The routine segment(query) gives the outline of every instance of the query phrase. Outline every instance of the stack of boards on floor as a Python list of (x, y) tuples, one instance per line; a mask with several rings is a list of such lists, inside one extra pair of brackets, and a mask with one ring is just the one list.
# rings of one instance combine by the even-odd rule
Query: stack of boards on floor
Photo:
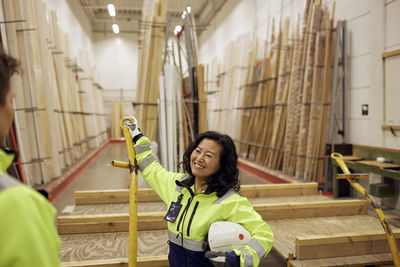
[[(391, 262), (391, 256), (385, 235), (377, 218), (368, 215), (368, 202), (364, 200), (334, 200), (318, 193), (318, 183), (293, 183), (287, 184), (244, 185), (239, 192), (253, 203), (255, 209), (272, 228), (275, 238), (273, 249), (293, 266), (326, 266), (367, 265)], [(115, 266), (112, 264), (128, 264), (128, 205), (129, 194), (128, 190), (105, 191), (75, 191), (75, 208), (72, 213), (58, 217), (58, 228), (63, 244), (61, 259), (65, 266)], [(138, 266), (168, 266), (167, 223), (163, 220), (167, 207), (151, 189), (140, 189), (138, 195)], [(400, 233), (400, 229), (392, 227), (396, 237)]]

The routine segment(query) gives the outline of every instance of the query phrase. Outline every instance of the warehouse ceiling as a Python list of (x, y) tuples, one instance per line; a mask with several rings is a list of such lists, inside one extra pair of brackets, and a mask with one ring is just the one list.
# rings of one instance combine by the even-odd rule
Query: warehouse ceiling
[[(93, 33), (112, 33), (112, 24), (117, 23), (120, 29), (120, 33), (140, 33), (141, 28), (149, 26), (149, 22), (143, 21), (142, 11), (145, 0), (78, 0), (85, 13), (89, 19)], [(189, 5), (191, 8), (191, 13), (195, 16), (196, 26), (199, 32), (207, 28), (211, 20), (227, 0), (167, 0), (167, 12), (171, 12), (171, 21), (173, 27), (181, 22), (182, 13)], [(110, 17), (107, 7), (110, 3), (114, 4), (116, 11), (116, 17)]]

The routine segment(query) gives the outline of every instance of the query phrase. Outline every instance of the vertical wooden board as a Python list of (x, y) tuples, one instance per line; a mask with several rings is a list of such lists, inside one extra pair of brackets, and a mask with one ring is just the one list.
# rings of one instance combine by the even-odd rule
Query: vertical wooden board
[(301, 62), (302, 42), (299, 35), (300, 28), (298, 23), (294, 41), (293, 62), (291, 70), (290, 85), (288, 99), (288, 111), (286, 125), (286, 131), (284, 143), (283, 148), (284, 149), (283, 166), (282, 168), (283, 172), (292, 175), (289, 171), (290, 162), (296, 158), (292, 156), (295, 154), (294, 147), (294, 140), (297, 133), (297, 122), (295, 119), (298, 103), (297, 105), (298, 100), (300, 80), (302, 79), (301, 70), (300, 71)]
[[(249, 52), (249, 57), (247, 73), (245, 82), (242, 86), (244, 91), (241, 99), (242, 101), (240, 107), (246, 108), (241, 111), (241, 127), (240, 140), (244, 142), (248, 142), (248, 133), (250, 118), (253, 110), (247, 108), (253, 105), (254, 99), (254, 90), (252, 86), (248, 85), (254, 82), (255, 76), (255, 69), (257, 56), (258, 46), (258, 41), (253, 43), (253, 46)], [(239, 155), (245, 158), (247, 154), (248, 148), (249, 146), (246, 144), (241, 144), (240, 146)]]
[[(313, 67), (315, 55), (316, 47), (316, 34), (311, 34), (308, 41), (307, 50), (304, 81), (303, 85), (302, 102), (301, 118), (299, 132), (299, 136), (298, 147), (297, 151), (298, 155), (296, 161), (296, 177), (300, 179), (304, 178), (306, 146), (310, 112), (311, 92), (313, 80)], [(312, 5), (312, 11), (311, 20), (309, 32), (316, 32), (320, 24), (322, 12), (321, 8), (316, 5)]]
[(57, 16), (55, 11), (50, 11), (51, 22), (52, 38), (55, 45), (53, 52), (53, 63), (55, 70), (57, 85), (58, 93), (58, 97), (60, 105), (60, 112), (62, 120), (64, 127), (65, 138), (66, 142), (65, 149), (67, 157), (67, 161), (71, 164), (74, 162), (73, 147), (73, 142), (71, 130), (71, 122), (69, 114), (67, 108), (67, 93), (65, 77), (63, 67), (64, 69), (63, 53), (62, 48), (62, 44), (59, 27), (58, 28)]
[(204, 132), (208, 130), (207, 117), (207, 102), (204, 91), (204, 65), (200, 65), (196, 67), (197, 73), (198, 90), (199, 108), (199, 133)]
[(117, 139), (121, 138), (122, 134), (121, 129), (119, 125), (119, 121), (122, 119), (121, 116), (121, 102), (119, 101), (116, 101), (112, 102), (112, 108), (111, 133), (111, 138), (113, 139)]
[[(23, 109), (25, 106), (24, 90), (22, 76), (19, 72), (12, 76), (11, 85), (13, 87), (15, 96), (14, 98), (15, 116), (16, 134), (21, 162), (29, 162), (31, 157), (32, 149), (29, 143), (27, 143), (29, 139), (28, 123), (25, 111)], [(3, 40), (7, 39), (7, 44), (8, 54), (9, 54), (16, 58), (20, 58), (17, 41), (16, 28), (20, 27), (21, 23), (8, 23), (4, 25), (6, 36)], [(36, 183), (34, 178), (38, 177), (30, 164), (22, 164), (23, 173), (27, 184), (32, 186)], [(15, 20), (14, 10), (13, 5), (11, 0), (4, 0), (3, 3), (4, 17), (5, 20), (11, 21)]]
[(35, 9), (32, 5), (32, 1), (26, 2), (14, 1), (15, 18), (23, 19), (27, 20), (23, 24), (20, 29), (17, 29), (17, 35), (21, 64), (25, 72), (22, 74), (24, 87), (27, 88), (25, 98), (26, 102), (24, 107), (29, 114), (30, 120), (28, 118), (28, 126), (31, 136), (30, 141), (37, 153), (31, 153), (31, 158), (28, 164), (32, 164), (32, 168), (36, 168), (40, 171), (35, 178), (35, 183), (43, 183), (49, 180), (49, 174), (45, 164), (50, 158), (46, 155), (46, 151), (50, 150), (46, 147), (49, 143), (44, 143), (44, 134), (42, 129), (46, 129), (46, 119), (47, 112), (45, 103), (41, 102), (43, 93), (43, 77), (38, 38), (37, 25), (34, 19), (34, 15), (25, 8), (25, 3), (30, 6), (29, 10)]
[(42, 130), (44, 134), (44, 142), (49, 145), (45, 145), (46, 152), (46, 156), (51, 158), (46, 163), (46, 167), (49, 171), (49, 179), (57, 177), (61, 174), (61, 167), (58, 149), (58, 144), (61, 143), (60, 136), (56, 134), (57, 128), (51, 127), (55, 121), (55, 104), (52, 98), (54, 90), (56, 86), (50, 51), (48, 48), (49, 34), (49, 27), (46, 18), (46, 7), (45, 3), (38, 0), (36, 0), (31, 3), (36, 6), (31, 6), (34, 15), (36, 15), (36, 18), (38, 30), (39, 44), (41, 52), (41, 63), (43, 67), (44, 85), (39, 95), (39, 102), (41, 106), (46, 106), (47, 108), (42, 117)]
[(323, 127), (326, 128), (326, 122), (324, 127), (321, 120), (325, 120), (323, 114), (326, 104), (329, 91), (327, 84), (330, 84), (330, 64), (331, 64), (329, 52), (330, 48), (330, 30), (325, 30), (330, 28), (329, 12), (325, 9), (322, 17), (323, 23), (323, 28), (321, 30), (317, 44), (317, 54), (315, 62), (316, 69), (314, 71), (315, 78), (313, 84), (310, 120), (309, 125), (305, 166), (305, 178), (312, 181), (319, 181), (321, 178), (321, 173), (317, 174), (317, 167), (323, 163), (322, 159), (323, 155), (320, 154), (321, 146), (325, 147), (325, 142), (320, 141), (324, 139), (323, 132)]

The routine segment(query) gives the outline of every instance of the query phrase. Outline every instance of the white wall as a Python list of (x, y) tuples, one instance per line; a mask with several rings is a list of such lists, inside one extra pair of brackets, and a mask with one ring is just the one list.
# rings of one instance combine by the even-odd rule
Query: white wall
[[(347, 55), (348, 63), (346, 101), (346, 142), (356, 144), (400, 149), (400, 137), (395, 137), (389, 132), (384, 132), (381, 128), (384, 116), (383, 95), (383, 65), (381, 56), (383, 52), (400, 49), (400, 0), (336, 0), (335, 20), (347, 20), (348, 34), (347, 33), (348, 49)], [(266, 40), (267, 26), (272, 17), (277, 25), (281, 16), (284, 18), (289, 17), (293, 24), (298, 20), (298, 14), (303, 14), (306, 0), (284, 0), (280, 1), (272, 0), (229, 0), (213, 20), (208, 30), (202, 33), (199, 39), (199, 63), (210, 64), (215, 57), (221, 59), (224, 50), (232, 40), (245, 33), (252, 32), (254, 36), (260, 40)], [(361, 116), (361, 104), (369, 104), (369, 116)], [(333, 1), (324, 1), (330, 9)]]
[(137, 85), (137, 76), (138, 48), (136, 35), (130, 34), (111, 34), (104, 36), (104, 34), (94, 34), (95, 48), (95, 63), (98, 74), (98, 81), (104, 88), (111, 89), (134, 89)]
[(137, 72), (139, 52), (137, 38), (135, 34), (106, 34), (96, 33), (94, 36), (95, 58), (94, 63), (96, 67), (96, 79), (99, 83), (104, 88), (103, 95), (105, 103), (105, 111), (107, 114), (111, 114), (111, 101), (124, 101), (124, 113), (129, 114), (133, 112), (132, 103), (136, 98), (137, 84)]

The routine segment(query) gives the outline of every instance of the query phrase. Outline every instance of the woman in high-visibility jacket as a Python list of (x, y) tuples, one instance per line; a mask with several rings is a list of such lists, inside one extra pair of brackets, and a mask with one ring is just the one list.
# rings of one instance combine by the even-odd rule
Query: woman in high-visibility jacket
[(225, 254), (226, 261), (231, 266), (258, 266), (261, 258), (266, 256), (272, 247), (274, 236), (269, 226), (254, 209), (248, 200), (238, 194), (240, 183), (238, 179), (239, 173), (237, 166), (238, 156), (232, 139), (228, 136), (213, 131), (209, 131), (201, 134), (189, 145), (184, 154), (183, 161), (185, 173), (178, 173), (170, 172), (163, 168), (155, 159), (150, 148), (149, 139), (142, 135), (137, 125), (137, 121), (132, 115), (131, 117), (135, 123), (129, 126), (136, 152), (138, 165), (144, 178), (161, 198), (170, 207), (165, 217), (168, 222), (169, 248), (169, 261), (171, 267), (204, 266), (213, 266), (206, 253), (207, 247), (206, 241), (209, 228), (212, 223), (218, 221), (230, 221), (240, 224), (250, 232), (252, 238), (240, 249), (235, 249), (231, 252)]
[(18, 62), (13, 58), (0, 51), (0, 145), (3, 149), (0, 149), (0, 267), (7, 267), (11, 266), (16, 267), (56, 267), (60, 266), (59, 254), (61, 247), (61, 242), (56, 229), (55, 224), (56, 210), (46, 198), (31, 188), (16, 181), (17, 180), (7, 175), (6, 171), (13, 161), (14, 157), (14, 153), (3, 148), (14, 116), (13, 99), (13, 90), (10, 86), (10, 78), (14, 72), (18, 70)]

